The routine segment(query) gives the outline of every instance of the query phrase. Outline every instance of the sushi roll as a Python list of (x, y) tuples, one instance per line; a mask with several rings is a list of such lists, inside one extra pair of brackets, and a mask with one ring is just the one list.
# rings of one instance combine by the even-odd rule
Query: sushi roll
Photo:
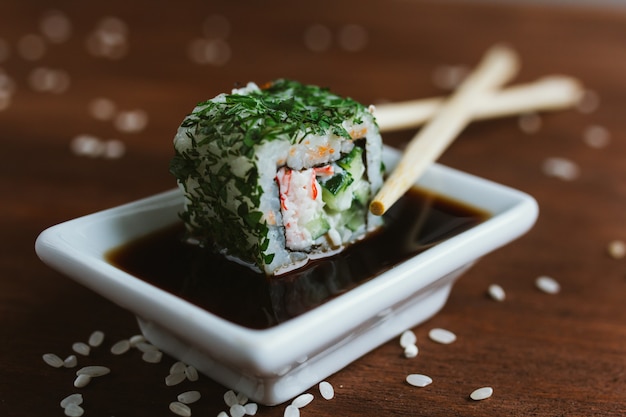
[(312, 259), (331, 256), (381, 226), (382, 218), (371, 214), (368, 209), (369, 202), (383, 183), (382, 141), (371, 109), (351, 99), (338, 96), (326, 89), (281, 78), (260, 88), (253, 83), (198, 104), (183, 121), (174, 138), (175, 154), (169, 167), (184, 195), (184, 208), (180, 215), (191, 240), (272, 277), (302, 266)]

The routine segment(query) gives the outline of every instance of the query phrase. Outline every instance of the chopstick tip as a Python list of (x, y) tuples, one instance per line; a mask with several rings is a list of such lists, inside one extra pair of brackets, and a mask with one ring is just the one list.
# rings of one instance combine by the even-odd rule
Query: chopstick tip
[(377, 200), (375, 200), (371, 202), (370, 207), (370, 212), (375, 215), (380, 216), (381, 216), (385, 213), (386, 209), (384, 205), (381, 201)]

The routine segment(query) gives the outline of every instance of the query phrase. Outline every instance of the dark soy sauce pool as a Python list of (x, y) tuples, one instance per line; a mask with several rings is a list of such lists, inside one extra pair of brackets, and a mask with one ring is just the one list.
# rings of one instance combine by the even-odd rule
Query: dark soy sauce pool
[(261, 329), (274, 326), (299, 315), (373, 278), (397, 264), (425, 250), (486, 220), (488, 213), (422, 190), (413, 188), (385, 214), (385, 228), (332, 257), (313, 261), (302, 268), (277, 277), (269, 278), (215, 254), (184, 242), (184, 227), (182, 223), (156, 232), (114, 249), (106, 255), (109, 262), (135, 276), (182, 298), (230, 321), (249, 328)]

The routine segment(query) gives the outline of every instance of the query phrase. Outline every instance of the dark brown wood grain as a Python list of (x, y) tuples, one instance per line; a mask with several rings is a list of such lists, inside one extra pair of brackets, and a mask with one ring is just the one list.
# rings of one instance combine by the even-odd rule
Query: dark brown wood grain
[[(0, 73), (10, 77), (15, 87), (10, 105), (0, 113), (0, 416), (63, 416), (59, 401), (76, 390), (72, 385), (75, 370), (50, 368), (40, 358), (46, 351), (69, 356), (72, 342), (85, 341), (94, 329), (106, 332), (105, 344), (80, 363), (109, 365), (114, 371), (84, 388), (86, 416), (172, 415), (167, 405), (186, 389), (199, 389), (203, 398), (192, 406), (193, 415), (214, 416), (226, 408), (221, 397), (226, 389), (206, 378), (168, 388), (163, 381), (174, 359), (167, 357), (157, 365), (143, 363), (136, 351), (116, 358), (107, 351), (113, 342), (139, 332), (133, 315), (43, 265), (34, 254), (34, 239), (43, 229), (56, 223), (170, 189), (176, 184), (167, 169), (176, 127), (195, 104), (240, 83), (286, 77), (326, 86), (367, 103), (448, 94), (432, 83), (433, 72), (442, 65), (473, 66), (492, 43), (507, 41), (520, 52), (523, 67), (517, 81), (527, 81), (558, 72), (576, 77), (600, 96), (600, 105), (592, 114), (571, 110), (542, 115), (542, 129), (530, 135), (519, 129), (516, 117), (473, 123), (441, 158), (442, 163), (528, 192), (538, 200), (541, 212), (537, 224), (526, 236), (484, 258), (459, 280), (442, 312), (414, 329), (421, 353), (415, 359), (404, 359), (397, 340), (392, 340), (328, 378), (337, 393), (332, 401), (323, 400), (314, 387), (315, 401), (301, 411), (306, 416), (626, 416), (626, 259), (611, 259), (605, 248), (612, 239), (626, 240), (626, 50), (626, 12), (597, 9), (431, 1), (328, 1), (293, 4), (289, 2), (156, 2), (104, 2), (59, 2), (53, 7), (44, 2), (5, 2), (0, 5), (0, 37), (11, 49), (0, 63)], [(232, 25), (225, 41), (231, 49), (231, 59), (223, 66), (193, 64), (186, 54), (190, 41), (203, 36), (202, 21), (215, 13), (226, 17)], [(62, 43), (46, 42), (45, 54), (35, 61), (22, 58), (17, 46), (22, 36), (39, 33), (40, 18), (52, 8), (63, 12), (73, 24), (70, 38)], [(128, 25), (128, 54), (116, 61), (89, 55), (84, 42), (104, 16), (116, 16)], [(97, 97), (110, 98), (121, 110), (142, 109), (150, 116), (147, 128), (135, 133), (118, 132), (110, 121), (98, 121), (89, 114), (88, 104)], [(69, 143), (79, 134), (91, 134), (103, 140), (120, 139), (126, 146), (126, 155), (116, 160), (73, 155)], [(63, 94), (36, 91), (28, 84), (31, 71), (42, 67), (66, 71), (72, 83)], [(565, 157), (580, 166), (580, 176), (571, 182), (547, 177), (541, 167), (547, 157)], [(352, 52), (341, 48), (338, 35), (346, 24), (360, 24), (369, 36), (365, 49)], [(329, 49), (316, 53), (304, 47), (304, 30), (315, 23), (331, 29), (332, 39)], [(586, 127), (603, 125), (612, 135), (607, 148), (591, 149), (582, 139)], [(459, 340), (447, 346), (433, 344), (426, 335), (432, 326), (454, 330)], [(536, 276), (549, 274), (562, 284), (559, 295), (542, 294), (533, 286)], [(413, 388), (403, 381), (408, 373), (425, 373), (435, 381), (426, 388)], [(507, 292), (507, 300), (499, 304), (486, 295), (487, 286), (498, 282)], [(468, 398), (480, 386), (493, 386), (494, 396), (478, 403)], [(385, 142), (401, 148), (414, 132), (386, 134)], [(285, 406), (259, 408), (258, 416), (282, 416)]]

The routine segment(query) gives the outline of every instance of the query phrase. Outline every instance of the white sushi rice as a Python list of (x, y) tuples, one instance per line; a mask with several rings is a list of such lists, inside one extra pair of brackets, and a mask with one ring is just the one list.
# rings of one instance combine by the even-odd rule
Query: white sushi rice
[(84, 414), (84, 410), (80, 405), (71, 403), (68, 406), (64, 408), (64, 414), (69, 417), (79, 417), (83, 415)]
[(431, 340), (441, 344), (448, 344), (453, 343), (456, 339), (456, 335), (452, 332), (446, 329), (440, 328), (434, 328), (429, 331), (429, 337)]
[(225, 404), (229, 407), (239, 403), (235, 392), (231, 390), (228, 390), (224, 395), (223, 397)]
[(248, 403), (244, 405), (245, 413), (252, 416), (257, 414), (258, 408), (258, 404), (254, 403)]
[(161, 351), (157, 350), (149, 350), (145, 352), (144, 352), (141, 359), (148, 363), (159, 363), (161, 360), (163, 355)]

